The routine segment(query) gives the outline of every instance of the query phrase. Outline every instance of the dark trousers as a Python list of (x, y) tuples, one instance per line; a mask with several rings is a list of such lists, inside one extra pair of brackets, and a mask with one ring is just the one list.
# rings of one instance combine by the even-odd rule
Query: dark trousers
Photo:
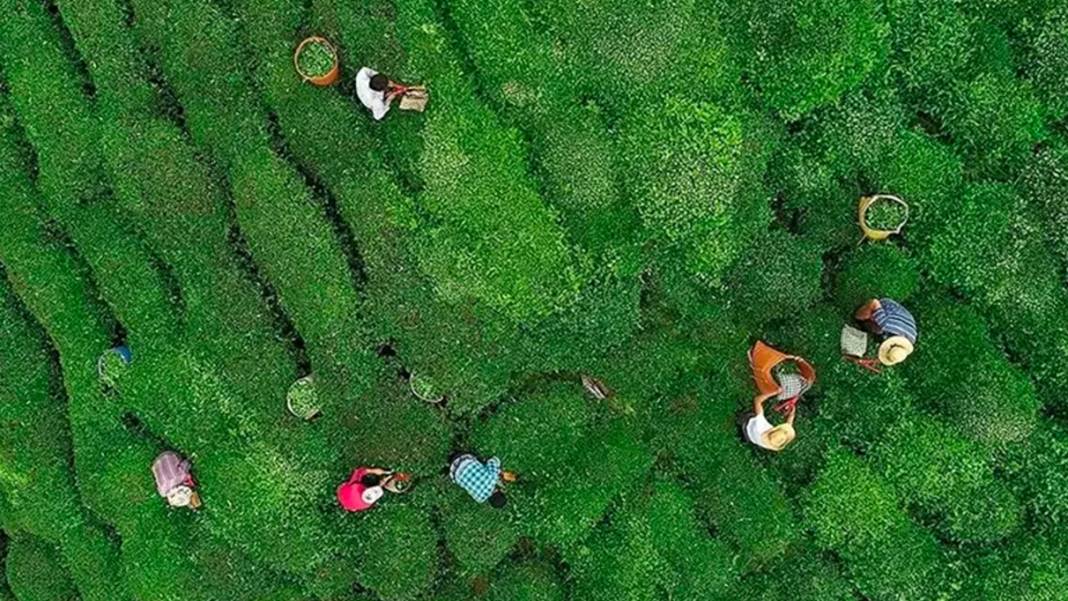
[(742, 441), (747, 443), (751, 442), (748, 437), (746, 431), (746, 427), (750, 419), (756, 415), (753, 411), (749, 410), (747, 411), (742, 411), (736, 414), (735, 420), (737, 428), (737, 432)]

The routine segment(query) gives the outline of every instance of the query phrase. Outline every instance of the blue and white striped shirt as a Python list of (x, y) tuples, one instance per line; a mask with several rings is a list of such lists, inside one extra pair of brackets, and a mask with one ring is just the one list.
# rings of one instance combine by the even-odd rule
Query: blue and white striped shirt
[(880, 307), (873, 312), (872, 320), (882, 333), (891, 336), (902, 336), (909, 340), (912, 344), (916, 343), (918, 332), (917, 324), (912, 314), (901, 304), (891, 299), (879, 299)]

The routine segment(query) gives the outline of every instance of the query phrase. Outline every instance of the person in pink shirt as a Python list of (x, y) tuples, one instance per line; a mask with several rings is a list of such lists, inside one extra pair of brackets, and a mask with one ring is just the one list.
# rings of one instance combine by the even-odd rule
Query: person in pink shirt
[(340, 485), (337, 490), (338, 501), (346, 511), (355, 512), (364, 511), (372, 508), (382, 497), (387, 489), (392, 492), (402, 492), (406, 490), (409, 479), (408, 475), (378, 468), (373, 468), (362, 466), (354, 471), (348, 481)]

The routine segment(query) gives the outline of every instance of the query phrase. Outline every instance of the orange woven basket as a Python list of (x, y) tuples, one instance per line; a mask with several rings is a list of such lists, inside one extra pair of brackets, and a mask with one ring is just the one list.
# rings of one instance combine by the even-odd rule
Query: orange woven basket
[[(301, 76), (302, 80), (310, 83), (314, 85), (323, 87), (332, 85), (338, 80), (340, 72), (339, 60), (337, 51), (333, 44), (325, 38), (318, 36), (312, 36), (303, 40), (297, 47), (294, 52), (293, 58), (295, 70)], [(302, 70), (299, 62), (299, 58), (306, 46), (313, 43), (320, 44), (329, 50), (333, 57), (333, 66), (328, 72), (322, 75), (315, 76), (307, 74)]]
[(775, 366), (785, 361), (795, 361), (802, 377), (811, 384), (815, 383), (816, 373), (812, 366), (804, 359), (798, 356), (787, 354), (777, 350), (761, 341), (757, 341), (749, 353), (750, 363), (757, 388), (763, 394), (777, 393), (781, 389), (772, 372)]

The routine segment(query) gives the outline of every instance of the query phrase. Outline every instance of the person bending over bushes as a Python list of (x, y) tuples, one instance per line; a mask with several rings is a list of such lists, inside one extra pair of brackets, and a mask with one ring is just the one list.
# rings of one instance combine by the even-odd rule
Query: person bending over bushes
[(356, 87), (357, 95), (361, 103), (372, 112), (374, 120), (382, 120), (390, 109), (392, 102), (396, 99), (401, 99), (400, 109), (405, 110), (413, 110), (422, 111), (425, 106), (427, 97), (425, 88), (417, 86), (408, 86), (397, 83), (385, 76), (367, 67), (362, 67), (356, 75)]
[(340, 504), (346, 511), (353, 512), (365, 511), (372, 508), (384, 495), (385, 491), (396, 493), (401, 493), (407, 490), (410, 479), (409, 475), (379, 468), (361, 466), (354, 471), (348, 481), (340, 485), (337, 490), (337, 497)]
[[(756, 386), (759, 392), (754, 398), (753, 412), (741, 414), (739, 421), (743, 439), (759, 447), (773, 451), (782, 451), (797, 435), (793, 426), (796, 414), (796, 405), (800, 398), (815, 382), (816, 374), (810, 363), (799, 356), (786, 354), (773, 348), (762, 341), (757, 341), (749, 352), (749, 360)], [(772, 425), (766, 417), (764, 407), (767, 400), (774, 397), (780, 402), (773, 408), (786, 416), (786, 422), (777, 426)]]
[[(878, 353), (878, 362), (887, 366), (895, 365), (904, 361), (913, 351), (918, 335), (918, 328), (914, 317), (903, 305), (891, 299), (885, 298), (871, 300), (856, 311), (855, 316), (869, 331), (881, 338)], [(858, 361), (863, 365), (874, 367), (876, 363), (871, 359), (862, 359)]]
[(451, 479), (468, 493), (477, 503), (484, 503), (488, 501), (493, 508), (503, 508), (508, 501), (500, 488), (502, 482), (514, 482), (517, 478), (513, 472), (502, 470), (500, 461), (496, 456), (483, 463), (472, 454), (461, 454), (452, 459), (449, 472)]
[(191, 463), (172, 451), (165, 451), (156, 458), (152, 465), (152, 469), (158, 493), (165, 498), (170, 507), (188, 507), (196, 511), (202, 505), (199, 495), (195, 490), (196, 484), (191, 474)]
[(775, 393), (760, 394), (754, 398), (753, 413), (744, 413), (740, 421), (744, 425), (742, 429), (743, 439), (761, 448), (776, 452), (781, 451), (796, 438), (796, 433), (793, 426), (796, 413), (796, 405), (791, 405), (787, 413), (785, 422), (776, 426), (771, 424), (765, 415), (764, 405), (767, 400), (777, 394)]

